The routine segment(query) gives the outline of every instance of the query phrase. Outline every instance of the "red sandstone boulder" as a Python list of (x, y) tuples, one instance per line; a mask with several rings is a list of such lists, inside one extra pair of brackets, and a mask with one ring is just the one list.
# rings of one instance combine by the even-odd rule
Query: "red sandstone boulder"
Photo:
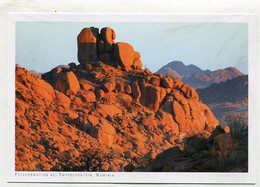
[(74, 97), (73, 100), (74, 105), (79, 106), (81, 106), (83, 103), (82, 99), (79, 97)]
[(139, 52), (138, 51), (134, 51), (134, 58), (135, 60), (140, 59), (141, 56)]
[(174, 78), (173, 79), (173, 88), (177, 88), (177, 89), (181, 88), (181, 87), (183, 84), (181, 80), (182, 79)]
[(78, 80), (74, 73), (71, 71), (60, 76), (56, 79), (55, 79), (53, 83), (53, 87), (57, 90), (64, 93), (66, 95), (75, 95), (80, 88)]
[(137, 69), (141, 69), (143, 65), (142, 64), (141, 60), (140, 59), (141, 56), (139, 52), (138, 51), (134, 51), (134, 60), (132, 66), (132, 68)]
[(155, 86), (159, 86), (160, 84), (160, 78), (156, 76), (150, 76), (149, 78), (148, 76), (149, 83), (155, 85)]
[(83, 30), (79, 33), (78, 38), (78, 42), (81, 43), (95, 43), (97, 42), (98, 32), (98, 28), (90, 27), (91, 28), (87, 28), (81, 29)]
[(137, 59), (133, 61), (133, 63), (132, 67), (135, 69), (141, 69), (143, 65), (141, 60), (139, 59)]
[(54, 100), (55, 94), (52, 86), (43, 80), (41, 79), (36, 79), (35, 81), (35, 79), (31, 82), (32, 85), (32, 89), (39, 94), (46, 100), (44, 101), (50, 101), (50, 102)]
[(98, 59), (97, 46), (97, 40), (99, 33), (98, 28), (91, 27), (89, 28), (84, 28), (79, 34), (77, 39), (78, 41), (78, 61), (81, 63), (85, 62), (94, 61)]
[(184, 94), (185, 97), (189, 99), (199, 99), (199, 97), (196, 91), (191, 87), (187, 84), (184, 84), (181, 88), (181, 90)]
[(113, 105), (102, 104), (101, 106), (101, 104), (99, 105), (98, 106), (97, 112), (101, 114), (101, 116), (105, 118), (106, 117), (108, 116), (113, 117), (118, 116), (122, 116), (122, 111), (117, 107)]
[(131, 86), (129, 85), (124, 85), (124, 92), (127, 94), (131, 94), (132, 92)]
[(55, 91), (56, 99), (56, 103), (62, 106), (67, 109), (68, 108), (69, 108), (71, 101), (67, 96), (60, 92), (56, 90)]
[(97, 101), (96, 100), (96, 96), (94, 92), (92, 91), (87, 91), (83, 93), (82, 92), (81, 98), (84, 100), (82, 101), (89, 103)]
[(115, 88), (117, 92), (123, 93), (124, 91), (124, 84), (119, 82), (118, 83), (117, 81), (116, 86)]
[(114, 84), (111, 82), (107, 82), (103, 84), (102, 88), (103, 88), (105, 92), (112, 92), (115, 88), (115, 84)]
[(173, 101), (173, 116), (176, 122), (178, 123), (179, 127), (179, 131), (182, 132), (187, 132), (188, 129), (187, 129), (185, 121), (185, 113), (182, 107), (177, 101)]
[(101, 31), (101, 37), (104, 42), (111, 44), (113, 44), (113, 43), (116, 38), (116, 34), (113, 29), (112, 29), (109, 27), (104, 27), (106, 28), (102, 28)]
[(164, 76), (162, 74), (158, 73), (154, 73), (154, 75), (159, 77), (161, 80)]
[(171, 130), (175, 132), (179, 132), (179, 128), (177, 123), (173, 120), (173, 118), (172, 114), (167, 113), (160, 109), (161, 110), (156, 111), (158, 112), (156, 113), (160, 120), (160, 123), (169, 130)]
[(114, 39), (116, 38), (116, 34), (115, 34), (114, 30), (109, 27), (104, 27), (106, 28), (102, 28), (101, 31), (101, 38), (104, 43), (104, 52), (112, 52), (113, 48)]
[[(18, 82), (28, 89), (31, 89), (37, 93), (41, 97), (46, 101), (51, 102), (53, 101), (55, 97), (55, 93), (53, 88), (50, 84), (39, 78), (33, 75), (28, 71), (23, 68), (16, 68), (16, 81)], [(25, 89), (20, 89), (20, 94), (22, 94), (24, 98), (25, 99), (29, 101), (29, 100), (33, 100), (32, 96), (30, 94), (29, 95)], [(36, 99), (35, 102), (37, 102)]]
[(89, 115), (88, 117), (88, 121), (94, 126), (98, 124), (99, 124), (99, 118), (93, 115)]
[(131, 85), (133, 98), (137, 100), (138, 101), (141, 96), (141, 92), (138, 82), (137, 81), (135, 82)]
[(167, 88), (172, 88), (174, 83), (173, 84), (173, 79), (169, 77), (164, 77), (161, 79), (161, 83), (162, 87)]
[(151, 117), (146, 118), (142, 119), (142, 122), (141, 122), (147, 130), (151, 131), (150, 132), (155, 130), (157, 126), (157, 123), (155, 119)]
[(160, 95), (160, 91), (161, 91), (159, 87), (156, 87), (152, 85), (146, 83), (142, 83), (141, 90), (141, 92), (140, 103), (145, 106), (151, 110), (156, 111), (158, 110), (161, 99)]
[(106, 145), (110, 147), (113, 146), (114, 141), (114, 137), (116, 133), (115, 128), (111, 125), (104, 119), (102, 119), (100, 124), (94, 126), (91, 131), (91, 135), (95, 138), (101, 143)]
[(101, 89), (100, 89), (96, 91), (96, 95), (99, 100), (105, 97), (105, 94), (103, 90)]
[(80, 88), (83, 90), (87, 91), (92, 90), (90, 91), (95, 91), (95, 88), (89, 84), (87, 83), (80, 83)]
[(114, 47), (114, 57), (117, 62), (118, 62), (119, 66), (120, 66), (126, 70), (130, 70), (132, 65), (133, 65), (134, 57), (134, 51), (133, 47), (129, 44), (128, 43), (118, 42), (120, 43), (116, 43)]
[(199, 106), (200, 106), (201, 110), (205, 112), (203, 112), (204, 115), (205, 120), (206, 118), (206, 124), (208, 125), (206, 125), (208, 129), (206, 130), (212, 131), (214, 130), (219, 123), (219, 122), (214, 115), (208, 106), (201, 102)]
[(165, 112), (169, 113), (169, 114), (173, 115), (173, 99), (166, 99), (164, 103), (162, 104), (161, 109)]

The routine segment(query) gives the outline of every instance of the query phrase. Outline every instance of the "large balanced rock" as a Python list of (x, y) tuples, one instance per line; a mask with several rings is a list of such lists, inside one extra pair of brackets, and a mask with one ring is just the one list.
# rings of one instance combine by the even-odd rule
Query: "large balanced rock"
[(114, 66), (119, 66), (126, 70), (137, 69), (142, 69), (142, 63), (140, 59), (140, 53), (134, 50), (134, 49), (130, 44), (121, 42), (115, 44), (115, 40), (116, 36), (115, 31), (109, 27), (102, 28), (100, 34), (98, 28), (91, 27), (89, 28), (84, 28), (79, 34), (77, 39), (78, 41), (78, 61), (81, 63), (91, 62), (99, 60), (109, 65)]
[(98, 28), (91, 27), (89, 28), (84, 28), (80, 33), (78, 36), (77, 41), (78, 39), (78, 61), (81, 63), (85, 62), (94, 61), (98, 59), (97, 42), (99, 33)]
[(57, 90), (65, 94), (66, 95), (75, 95), (80, 88), (80, 86), (77, 78), (73, 72), (71, 71), (69, 72), (67, 72), (56, 78), (53, 82), (53, 87)]

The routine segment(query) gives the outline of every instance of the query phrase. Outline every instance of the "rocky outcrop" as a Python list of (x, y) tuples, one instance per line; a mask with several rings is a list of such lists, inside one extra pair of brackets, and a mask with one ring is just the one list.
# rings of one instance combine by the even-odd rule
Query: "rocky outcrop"
[[(141, 161), (144, 157), (151, 159), (164, 150), (176, 145), (182, 148), (182, 133), (188, 136), (198, 133), (207, 133), (213, 130), (218, 123), (208, 107), (202, 103), (196, 95), (196, 91), (176, 79), (145, 72), (145, 70), (126, 72), (110, 65), (95, 62), (89, 64), (88, 68), (80, 65), (55, 71), (51, 71), (42, 75), (47, 82), (21, 68), (17, 68), (16, 89), (16, 96), (17, 116), (16, 120), (18, 137), (17, 149), (18, 155), (16, 165), (17, 170), (66, 170), (67, 161), (73, 161), (72, 169), (77, 168), (76, 163), (80, 165), (79, 171), (86, 167), (90, 171), (124, 171), (126, 165), (133, 164), (134, 168), (144, 166), (148, 163)], [(26, 144), (30, 145), (34, 142), (35, 146), (31, 149), (42, 158), (46, 157), (51, 163), (47, 166), (42, 164), (42, 160), (37, 160), (34, 165), (32, 161), (34, 157), (32, 152), (28, 150), (27, 161), (23, 161), (24, 139), (27, 139)], [(113, 150), (113, 154), (116, 158), (112, 157), (105, 161), (98, 161), (98, 155), (106, 158), (108, 150)], [(87, 155), (98, 163), (83, 163), (82, 159)], [(163, 79), (173, 83), (172, 87), (161, 84)], [(32, 136), (27, 133), (36, 134)], [(37, 142), (33, 141), (37, 137)], [(128, 155), (126, 159), (124, 155)]]
[[(149, 71), (140, 69), (138, 62), (141, 56), (128, 44), (124, 44), (120, 47), (122, 43), (115, 44), (115, 32), (109, 27), (101, 29), (100, 35), (96, 28), (87, 28), (82, 30), (78, 37), (79, 47), (80, 65), (70, 62), (68, 66), (57, 67), (39, 77), (33, 75), (25, 69), (16, 67), (16, 171), (134, 171), (138, 168), (145, 168), (157, 155), (170, 148), (176, 146), (182, 151), (184, 138), (198, 134), (202, 134), (208, 137), (218, 124), (218, 122), (208, 107), (200, 101), (197, 92), (187, 84), (183, 84), (181, 80)], [(116, 50), (118, 57), (113, 56)], [(100, 61), (101, 56), (106, 60)], [(92, 60), (96, 57), (100, 60)], [(93, 49), (92, 43), (96, 45)], [(182, 153), (176, 149), (177, 153)]]
[(115, 43), (116, 35), (115, 31), (109, 27), (102, 28), (100, 34), (98, 28), (91, 27), (89, 28), (84, 28), (78, 36), (78, 60), (81, 64), (99, 60), (113, 66), (119, 66), (127, 71), (133, 69), (142, 69), (142, 63), (140, 59), (141, 56), (139, 52), (135, 51), (133, 47), (130, 44), (121, 42)]

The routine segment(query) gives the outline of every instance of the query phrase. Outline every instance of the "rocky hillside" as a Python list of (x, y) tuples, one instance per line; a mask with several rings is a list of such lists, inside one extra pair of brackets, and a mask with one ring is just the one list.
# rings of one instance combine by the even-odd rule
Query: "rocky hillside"
[(221, 69), (214, 71), (206, 70), (202, 70), (198, 67), (192, 64), (187, 66), (183, 64), (183, 62), (178, 61), (174, 61), (164, 66), (159, 70), (156, 72), (163, 74), (163, 75), (170, 74), (174, 77), (177, 78), (181, 78), (183, 82), (189, 84), (191, 87), (196, 88), (203, 88), (207, 87), (213, 83), (217, 83), (224, 82), (230, 79), (243, 75), (239, 70), (233, 67), (230, 67), (225, 69)]
[(198, 134), (208, 137), (218, 124), (218, 120), (214, 116), (208, 106), (201, 102), (197, 93), (193, 88), (178, 79), (141, 69), (142, 65), (139, 53), (129, 44), (114, 41), (116, 37), (115, 32), (109, 27), (101, 29), (101, 33), (97, 28), (84, 28), (78, 36), (78, 59), (80, 64), (71, 63), (67, 66), (59, 66), (44, 74), (40, 77), (33, 75), (24, 68), (16, 67), (16, 153), (15, 162), (17, 171), (126, 171), (139, 170), (146, 167), (156, 155), (169, 148), (176, 146), (183, 150), (184, 138)]

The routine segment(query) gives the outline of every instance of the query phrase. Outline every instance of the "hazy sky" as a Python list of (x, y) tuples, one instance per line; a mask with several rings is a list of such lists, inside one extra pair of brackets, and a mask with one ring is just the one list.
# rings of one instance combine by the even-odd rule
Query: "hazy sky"
[(124, 22), (92, 22), (16, 22), (16, 62), (29, 70), (35, 70), (39, 72), (46, 72), (59, 65), (66, 64), (73, 62), (78, 63), (77, 58), (77, 36), (84, 27), (94, 26), (100, 28), (109, 26), (115, 30), (116, 34), (116, 42), (126, 42), (131, 44), (135, 49), (141, 53), (141, 57), (144, 67), (148, 67), (151, 71), (155, 72), (163, 66), (172, 61), (177, 60), (182, 61), (187, 65), (192, 64), (196, 65), (202, 69), (207, 69), (214, 70), (233, 66), (237, 68), (242, 72), (248, 74), (248, 28), (247, 23), (179, 23), (172, 22), (170, 23), (158, 23), (154, 22), (148, 23)]

